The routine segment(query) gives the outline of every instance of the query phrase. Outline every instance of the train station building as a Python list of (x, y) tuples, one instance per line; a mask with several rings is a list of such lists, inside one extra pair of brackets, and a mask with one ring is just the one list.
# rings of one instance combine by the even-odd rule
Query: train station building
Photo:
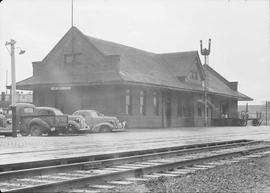
[[(116, 116), (121, 120), (127, 120), (129, 128), (149, 128), (195, 126), (204, 126), (205, 113), (207, 113), (208, 126), (212, 124), (212, 119), (225, 117), (229, 118), (238, 117), (237, 105), (239, 100), (246, 101), (252, 99), (238, 91), (238, 82), (230, 82), (208, 65), (202, 65), (197, 51), (158, 54), (99, 39), (85, 35), (75, 27), (72, 27), (42, 61), (33, 62), (33, 76), (17, 83), (17, 89), (33, 91), (33, 103), (38, 106), (49, 106), (58, 108), (64, 112), (70, 114), (79, 109), (94, 109), (106, 115)], [(207, 92), (207, 99), (204, 97)]]

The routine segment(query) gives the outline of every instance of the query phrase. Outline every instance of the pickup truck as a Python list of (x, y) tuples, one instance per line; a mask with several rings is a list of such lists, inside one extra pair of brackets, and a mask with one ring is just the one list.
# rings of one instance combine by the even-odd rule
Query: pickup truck
[[(33, 136), (39, 136), (43, 134), (54, 135), (61, 133), (69, 133), (69, 129), (68, 127), (69, 123), (69, 119), (68, 115), (63, 114), (60, 110), (50, 107), (36, 107), (35, 105), (28, 103), (16, 103), (16, 121), (17, 131), (23, 136), (28, 136), (29, 134)], [(2, 125), (10, 128), (12, 123), (12, 119), (11, 111), (7, 111), (5, 114), (5, 117), (2, 117)]]
[(33, 136), (39, 136), (43, 134), (54, 135), (58, 134), (59, 133), (65, 133), (67, 132), (68, 120), (68, 115), (64, 115), (60, 110), (53, 108), (49, 107), (50, 111), (41, 107), (42, 108), (34, 106), (36, 105), (25, 103), (17, 103), (16, 106), (16, 116), (17, 130), (24, 136), (28, 136), (29, 134)]

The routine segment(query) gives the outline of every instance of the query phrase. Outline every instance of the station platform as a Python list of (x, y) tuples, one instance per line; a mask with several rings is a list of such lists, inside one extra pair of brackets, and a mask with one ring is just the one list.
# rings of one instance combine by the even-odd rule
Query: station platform
[(12, 164), (16, 163), (37, 161), (44, 160), (62, 158), (81, 156), (104, 154), (105, 153), (112, 153), (135, 150), (139, 150), (153, 148), (178, 146), (221, 141), (225, 141), (241, 139), (263, 140), (270, 141), (270, 126), (264, 126), (256, 127), (248, 126), (246, 127), (212, 127), (204, 128), (198, 127), (194, 128), (190, 127), (184, 128), (173, 128), (151, 129), (129, 129), (123, 132), (104, 133), (100, 133), (79, 135), (59, 136), (27, 137), (18, 136), (17, 138), (0, 136), (0, 165)]

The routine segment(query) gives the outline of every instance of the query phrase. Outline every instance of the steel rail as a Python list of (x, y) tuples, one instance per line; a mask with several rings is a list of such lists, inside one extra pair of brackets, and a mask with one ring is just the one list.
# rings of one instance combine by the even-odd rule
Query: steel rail
[(75, 163), (58, 165), (54, 166), (49, 166), (19, 170), (3, 172), (0, 173), (0, 180), (15, 177), (22, 177), (32, 175), (44, 175), (52, 173), (61, 172), (65, 170), (88, 169), (98, 168), (105, 167), (133, 162), (142, 161), (146, 161), (150, 159), (153, 159), (166, 157), (166, 158), (190, 153), (194, 153), (208, 151), (225, 148), (231, 148), (239, 146), (250, 145), (260, 143), (260, 141), (246, 141), (242, 142), (229, 144), (231, 143), (226, 144), (222, 143), (222, 145), (218, 144), (215, 147), (212, 143), (210, 146), (200, 147), (190, 149), (170, 150), (162, 152), (142, 154), (137, 153), (134, 155), (124, 157), (120, 157), (95, 161), (90, 161)]
[(180, 167), (189, 166), (202, 163), (208, 161), (212, 161), (216, 160), (235, 156), (244, 155), (251, 153), (258, 152), (270, 149), (270, 145), (266, 146), (257, 148), (253, 148), (246, 150), (235, 151), (227, 153), (222, 153), (222, 154), (203, 157), (194, 159), (177, 161), (169, 163), (163, 163), (158, 165), (150, 166), (146, 166), (142, 168), (134, 169), (130, 169), (123, 171), (117, 171), (106, 174), (102, 174), (85, 177), (82, 177), (48, 184), (44, 184), (30, 187), (28, 187), (4, 191), (7, 193), (30, 192), (44, 192), (63, 191), (63, 189), (74, 188), (83, 186), (83, 184), (93, 185), (94, 184), (100, 183), (107, 180), (117, 179), (129, 177), (139, 177), (146, 174), (168, 170)]

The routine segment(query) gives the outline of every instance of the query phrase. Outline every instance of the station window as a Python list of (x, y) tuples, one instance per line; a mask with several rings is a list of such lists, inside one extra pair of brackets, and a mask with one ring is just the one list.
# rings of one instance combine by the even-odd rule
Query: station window
[(153, 98), (154, 112), (155, 115), (159, 115), (159, 100), (157, 92), (153, 92)]
[(141, 90), (140, 93), (140, 114), (145, 115), (146, 115), (146, 94), (144, 90)]
[(78, 63), (79, 62), (79, 58), (81, 55), (81, 53), (73, 53), (71, 54), (65, 54), (64, 56), (64, 60), (65, 64), (69, 64)]
[(201, 117), (202, 117), (202, 108), (200, 107), (198, 107), (198, 116)]
[(127, 115), (131, 115), (132, 113), (132, 106), (131, 93), (130, 89), (128, 89), (126, 90), (125, 101), (125, 110)]
[(178, 117), (182, 117), (183, 115), (183, 106), (182, 101), (179, 97), (177, 105), (177, 115)]
[(189, 73), (189, 78), (194, 80), (198, 80), (198, 76), (199, 78), (198, 73), (199, 72), (193, 71), (191, 71), (190, 75)]

